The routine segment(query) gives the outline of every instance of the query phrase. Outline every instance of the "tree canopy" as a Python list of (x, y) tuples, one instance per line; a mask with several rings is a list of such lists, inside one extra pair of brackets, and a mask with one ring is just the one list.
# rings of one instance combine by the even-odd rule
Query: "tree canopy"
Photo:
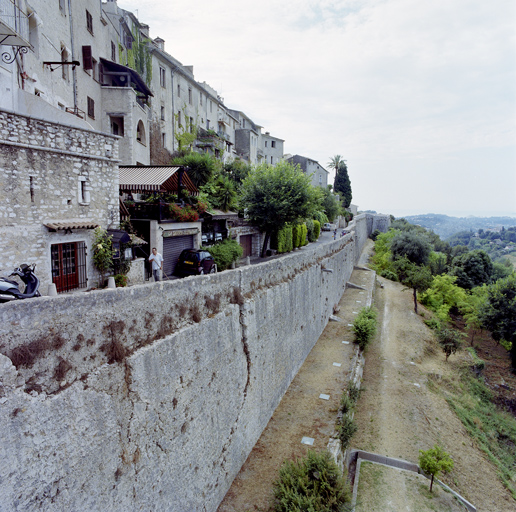
[(477, 286), (490, 283), (493, 272), (493, 264), (491, 259), (485, 251), (481, 250), (475, 250), (463, 253), (457, 256), (453, 259), (450, 274), (457, 277), (457, 285), (469, 290)]
[(390, 249), (394, 260), (400, 257), (406, 256), (409, 261), (418, 265), (427, 265), (432, 248), (425, 236), (419, 234), (411, 231), (406, 231), (398, 234), (393, 238)]
[(264, 164), (258, 166), (252, 170), (242, 183), (240, 204), (246, 209), (246, 213), (251, 222), (262, 230), (266, 234), (262, 251), (262, 257), (264, 255), (271, 233), (280, 229), (288, 222), (294, 222), (305, 219), (318, 207), (317, 197), (311, 183), (310, 177), (305, 174), (298, 168), (287, 162), (281, 161), (274, 167)]
[(491, 331), (493, 338), (497, 341), (504, 340), (513, 344), (510, 351), (513, 370), (516, 369), (516, 272), (511, 275), (504, 279), (499, 280), (488, 287), (487, 300), (480, 309), (479, 316), (481, 322), (484, 327)]
[(432, 491), (433, 482), (435, 477), (441, 472), (448, 472), (452, 470), (454, 466), (453, 460), (451, 458), (441, 447), (436, 444), (433, 448), (425, 451), (420, 450), (419, 465), (424, 472), (431, 475), (430, 491)]

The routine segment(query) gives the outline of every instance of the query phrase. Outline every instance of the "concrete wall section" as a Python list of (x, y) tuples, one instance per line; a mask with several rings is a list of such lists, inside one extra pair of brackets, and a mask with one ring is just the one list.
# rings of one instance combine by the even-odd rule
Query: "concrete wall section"
[[(355, 261), (357, 239), (354, 231), (339, 240), (302, 249), (278, 259), (224, 273), (131, 287), (3, 304), (0, 311), (0, 444), (3, 463), (0, 467), (0, 510), (52, 510), (124, 511), (165, 510), (181, 512), (198, 510), (215, 511), (272, 415), (281, 398), (323, 330), (350, 277)], [(357, 218), (356, 227), (368, 224)]]

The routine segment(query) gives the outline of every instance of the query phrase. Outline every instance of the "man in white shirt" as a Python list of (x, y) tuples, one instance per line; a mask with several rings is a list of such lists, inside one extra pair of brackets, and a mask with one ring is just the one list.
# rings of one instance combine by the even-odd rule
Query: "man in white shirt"
[(162, 270), (162, 268), (163, 258), (161, 254), (157, 252), (157, 251), (156, 247), (152, 248), (152, 253), (149, 258), (149, 261), (152, 262), (152, 270), (155, 282), (156, 281), (160, 281), (160, 270)]

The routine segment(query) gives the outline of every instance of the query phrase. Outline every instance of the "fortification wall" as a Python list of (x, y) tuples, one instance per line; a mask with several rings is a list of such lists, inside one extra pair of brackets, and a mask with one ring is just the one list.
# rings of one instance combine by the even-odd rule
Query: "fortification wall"
[(3, 463), (0, 467), (0, 511), (42, 510), (135, 511), (151, 510), (186, 511), (215, 510), (262, 432), (292, 380), (324, 328), (335, 304), (340, 300), (356, 260), (357, 247), (364, 243), (368, 228), (367, 216), (358, 216), (353, 232), (331, 243), (308, 247), (274, 260), (218, 274), (131, 287), (8, 303), (0, 306), (0, 443)]

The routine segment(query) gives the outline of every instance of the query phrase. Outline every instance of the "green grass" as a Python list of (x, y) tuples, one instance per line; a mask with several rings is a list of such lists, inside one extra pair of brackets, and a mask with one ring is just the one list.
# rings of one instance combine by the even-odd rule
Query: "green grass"
[(469, 371), (464, 371), (460, 385), (446, 397), (447, 402), (460, 419), (471, 437), (476, 441), (478, 445), (487, 455), (489, 459), (496, 467), (502, 482), (511, 493), (516, 500), (516, 485), (513, 479), (516, 475), (516, 419), (509, 414), (499, 409), (492, 402), (492, 394), (488, 387), (484, 384), (481, 378), (476, 378)]

